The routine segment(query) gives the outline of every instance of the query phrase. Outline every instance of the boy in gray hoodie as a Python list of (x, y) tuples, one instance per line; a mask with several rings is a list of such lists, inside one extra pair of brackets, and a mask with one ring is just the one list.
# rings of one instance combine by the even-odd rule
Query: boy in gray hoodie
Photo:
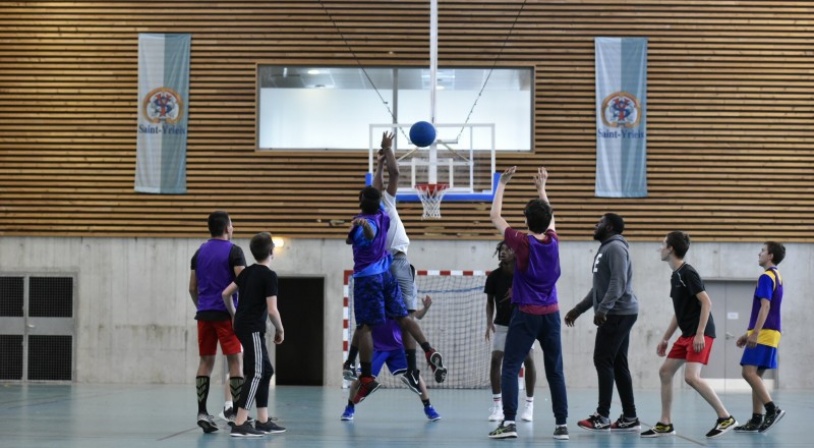
[[(632, 290), (632, 268), (628, 244), (622, 236), (625, 221), (617, 214), (607, 212), (596, 225), (593, 237), (601, 243), (593, 262), (593, 281), (592, 288), (583, 300), (567, 313), (564, 319), (566, 325), (573, 328), (576, 318), (592, 307), (594, 311), (594, 324), (598, 327), (595, 340), (594, 359), (599, 384), (599, 397), (597, 411), (588, 418), (577, 423), (581, 428), (594, 431), (637, 431), (641, 428), (636, 412), (631, 376), (627, 356), (631, 329), (638, 317), (638, 301)], [(622, 402), (623, 414), (614, 422), (610, 422), (610, 408), (615, 381)]]

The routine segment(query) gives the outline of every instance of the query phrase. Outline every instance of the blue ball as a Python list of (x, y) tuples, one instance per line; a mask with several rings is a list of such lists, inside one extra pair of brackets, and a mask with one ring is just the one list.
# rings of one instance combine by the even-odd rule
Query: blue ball
[(436, 129), (431, 123), (424, 121), (418, 121), (411, 126), (409, 136), (412, 143), (418, 147), (427, 147), (433, 144), (436, 139)]

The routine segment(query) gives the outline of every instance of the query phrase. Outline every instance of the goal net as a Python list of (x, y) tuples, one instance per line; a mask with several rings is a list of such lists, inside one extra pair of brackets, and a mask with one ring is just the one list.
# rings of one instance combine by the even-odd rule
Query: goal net
[[(418, 309), (422, 309), (421, 299), (428, 295), (432, 298), (432, 304), (426, 315), (418, 322), (425, 336), (432, 346), (443, 355), (448, 374), (445, 382), (440, 384), (435, 382), (420, 347), (417, 348), (417, 365), (429, 388), (462, 389), (489, 387), (489, 374), (491, 354), (491, 342), (484, 339), (486, 324), (485, 309), (486, 297), (483, 291), (487, 273), (483, 271), (416, 271), (416, 281), (418, 292)], [(353, 331), (356, 325), (353, 314), (353, 279), (350, 271), (346, 271), (346, 295), (344, 349), (346, 358)], [(377, 379), (384, 387), (395, 388), (405, 387), (401, 381), (390, 374), (385, 365)]]

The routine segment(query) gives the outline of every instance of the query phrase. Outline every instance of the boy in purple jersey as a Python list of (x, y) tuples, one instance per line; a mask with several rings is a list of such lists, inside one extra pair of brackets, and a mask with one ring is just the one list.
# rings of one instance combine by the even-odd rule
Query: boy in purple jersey
[(534, 180), (539, 197), (528, 202), (524, 210), (528, 233), (512, 229), (501, 215), (502, 203), (506, 185), (516, 171), (516, 167), (511, 167), (502, 173), (492, 204), (490, 218), (516, 256), (511, 302), (515, 306), (506, 338), (501, 379), (504, 419), (498, 427), (489, 434), (489, 438), (517, 438), (515, 419), (518, 402), (518, 385), (517, 378), (520, 368), (536, 338), (543, 350), (545, 371), (551, 392), (553, 410), (556, 421), (554, 439), (565, 440), (569, 438), (567, 427), (567, 396), (564, 377), (561, 338), (561, 326), (556, 284), (560, 275), (559, 246), (553, 214), (545, 189), (548, 174), (545, 168), (539, 168)]
[[(383, 366), (387, 365), (388, 369), (392, 375), (397, 376), (407, 371), (409, 367), (404, 349), (402, 331), (397, 322), (389, 318), (386, 323), (373, 327), (371, 332), (374, 348), (372, 367), (372, 375), (377, 378)], [(431, 404), (424, 379), (419, 377), (417, 382), (421, 401), (424, 407), (424, 413), (430, 421), (436, 421), (442, 419)], [(351, 384), (348, 403), (341, 417), (342, 421), (353, 421), (355, 413), (355, 404), (353, 400), (356, 394), (356, 390), (359, 386), (359, 379)], [(423, 299), (424, 307), (414, 314), (417, 319), (423, 318), (432, 302), (431, 296), (427, 296)]]
[[(748, 382), (752, 389), (753, 415), (749, 422), (735, 428), (735, 432), (757, 432), (764, 433), (774, 426), (785, 414), (773, 401), (762, 379), (766, 369), (776, 369), (778, 365), (777, 351), (781, 337), (781, 305), (783, 297), (783, 281), (777, 267), (785, 256), (785, 247), (780, 243), (769, 241), (764, 244), (759, 255), (759, 264), (765, 271), (759, 278), (753, 298), (753, 305), (747, 332), (736, 340), (737, 347), (745, 347), (741, 362), (743, 378)], [(764, 407), (766, 411), (765, 419), (762, 413)]]
[(390, 224), (390, 218), (381, 206), (381, 192), (373, 187), (369, 186), (362, 189), (359, 196), (361, 213), (354, 217), (346, 242), (352, 245), (354, 262), (353, 282), (354, 310), (357, 325), (361, 374), (359, 378), (360, 385), (353, 401), (357, 404), (379, 387), (372, 374), (373, 342), (371, 336), (371, 328), (385, 323), (387, 318), (396, 320), (403, 331), (410, 333), (420, 344), (428, 355), (428, 359), (441, 356), (429, 344), (421, 333), (415, 321), (405, 318), (408, 314), (397, 282), (389, 270), (392, 257), (386, 249), (386, 237)]

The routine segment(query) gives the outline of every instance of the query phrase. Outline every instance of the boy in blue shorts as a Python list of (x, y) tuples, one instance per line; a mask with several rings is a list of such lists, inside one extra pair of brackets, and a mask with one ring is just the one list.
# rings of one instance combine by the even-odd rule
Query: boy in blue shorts
[[(759, 278), (753, 298), (753, 306), (747, 333), (741, 336), (736, 343), (738, 347), (745, 347), (741, 362), (743, 378), (748, 382), (752, 389), (753, 416), (746, 424), (735, 428), (735, 432), (758, 432), (763, 433), (769, 430), (785, 415), (785, 411), (777, 407), (763, 382), (763, 375), (767, 369), (776, 369), (778, 365), (777, 351), (781, 337), (781, 305), (783, 297), (783, 281), (777, 267), (785, 256), (785, 247), (780, 243), (769, 241), (764, 244), (759, 255), (759, 264), (765, 271)], [(762, 412), (765, 407), (765, 418)]]
[[(407, 360), (404, 348), (401, 329), (396, 321), (388, 318), (387, 323), (373, 327), (371, 334), (373, 341), (374, 349), (371, 374), (376, 378), (385, 364), (393, 376), (401, 375), (407, 371), (408, 367)], [(436, 421), (442, 419), (431, 404), (425, 383), (422, 377), (418, 377), (418, 387), (420, 391), (420, 398), (424, 406), (424, 413), (430, 421)], [(348, 403), (341, 417), (342, 421), (353, 421), (355, 412), (355, 403), (353, 399), (356, 395), (356, 390), (359, 386), (359, 379), (351, 385)], [(421, 319), (426, 312), (432, 300), (428, 295), (424, 300), (424, 308), (416, 313), (416, 318)]]
[(381, 205), (381, 192), (377, 189), (369, 186), (362, 189), (359, 196), (361, 213), (354, 217), (346, 242), (352, 246), (354, 263), (353, 276), (354, 314), (358, 326), (356, 330), (359, 335), (359, 355), (361, 371), (358, 390), (353, 400), (356, 404), (380, 387), (372, 375), (373, 342), (371, 336), (371, 328), (385, 323), (388, 318), (396, 321), (403, 331), (412, 335), (428, 355), (428, 360), (436, 359), (439, 365), (443, 365), (441, 356), (427, 342), (415, 321), (407, 318), (408, 312), (405, 306), (398, 283), (389, 270), (393, 256), (386, 250), (386, 238), (390, 224), (390, 218)]

